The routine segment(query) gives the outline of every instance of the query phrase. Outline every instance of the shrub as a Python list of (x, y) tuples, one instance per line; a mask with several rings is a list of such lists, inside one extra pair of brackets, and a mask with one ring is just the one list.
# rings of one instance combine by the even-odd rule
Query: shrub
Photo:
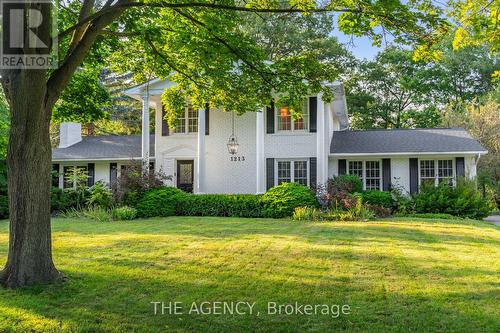
[(391, 216), (391, 212), (392, 212), (390, 208), (388, 208), (379, 205), (365, 204), (365, 207), (372, 212), (377, 217), (383, 218)]
[(237, 195), (211, 194), (189, 195), (187, 194), (179, 200), (177, 208), (177, 214), (189, 216), (219, 216), (242, 217), (263, 217), (263, 212), (262, 205), (259, 200), (260, 196), (254, 195)]
[(392, 197), (391, 193), (382, 191), (373, 190), (369, 190), (369, 191), (364, 192), (362, 197), (364, 203), (377, 206), (380, 206), (391, 209), (394, 205), (394, 201)]
[(318, 221), (323, 219), (323, 214), (319, 209), (312, 207), (296, 207), (293, 213), (292, 219), (298, 221)]
[(361, 180), (355, 175), (340, 175), (329, 180), (328, 182), (329, 192), (340, 192), (355, 193), (359, 193), (363, 191), (363, 185)]
[(137, 211), (135, 208), (127, 206), (123, 206), (123, 207), (114, 208), (112, 211), (112, 217), (117, 220), (131, 220), (135, 219), (137, 215)]
[(73, 189), (67, 189), (63, 190), (56, 187), (51, 187), (51, 208), (52, 212), (62, 212), (71, 209), (79, 209), (83, 208), (83, 204), (88, 198), (91, 192), (82, 189), (78, 191)]
[(295, 208), (304, 206), (309, 207), (317, 207), (318, 205), (314, 194), (308, 187), (295, 183), (283, 183), (272, 188), (263, 195), (261, 199), (262, 205), (263, 203), (264, 215), (267, 217), (279, 218), (283, 217), (292, 216)]
[(5, 219), (9, 217), (9, 206), (8, 199), (7, 195), (0, 195), (0, 219)]
[(116, 203), (135, 207), (139, 202), (143, 194), (149, 190), (163, 188), (166, 181), (172, 179), (172, 175), (167, 175), (160, 171), (151, 170), (147, 173), (144, 173), (142, 169), (142, 161), (131, 161), (126, 167), (122, 169), (121, 174), (115, 183), (111, 184), (111, 187), (113, 195), (113, 201)]
[(109, 209), (112, 204), (112, 191), (101, 182), (96, 182), (89, 190), (89, 197), (86, 203), (90, 206), (97, 206)]
[(66, 218), (76, 218), (80, 219), (82, 218), (86, 218), (94, 220), (101, 222), (107, 222), (111, 220), (111, 216), (109, 211), (100, 207), (95, 206), (91, 207), (87, 207), (82, 209), (71, 208), (61, 213), (59, 217)]
[(185, 198), (188, 194), (174, 187), (164, 187), (161, 188), (150, 190), (145, 193), (140, 200), (137, 206), (137, 212), (139, 217), (162, 217), (175, 215), (180, 201)]
[(416, 213), (440, 213), (449, 214), (455, 216), (479, 219), (486, 217), (492, 209), (492, 203), (489, 199), (481, 197), (480, 193), (477, 189), (475, 183), (472, 181), (462, 179), (458, 181), (456, 187), (449, 186), (448, 184), (443, 183), (436, 187), (432, 186), (423, 186), (418, 194), (414, 198), (415, 209)]
[(449, 214), (439, 213), (417, 213), (419, 214), (414, 214), (406, 215), (406, 217), (424, 218), (431, 219), (455, 219), (458, 217)]

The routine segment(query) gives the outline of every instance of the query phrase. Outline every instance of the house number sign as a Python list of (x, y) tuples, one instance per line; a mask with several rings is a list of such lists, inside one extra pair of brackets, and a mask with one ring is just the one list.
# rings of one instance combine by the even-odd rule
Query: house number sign
[(245, 161), (245, 156), (231, 156), (230, 159), (230, 161), (235, 162), (241, 162)]

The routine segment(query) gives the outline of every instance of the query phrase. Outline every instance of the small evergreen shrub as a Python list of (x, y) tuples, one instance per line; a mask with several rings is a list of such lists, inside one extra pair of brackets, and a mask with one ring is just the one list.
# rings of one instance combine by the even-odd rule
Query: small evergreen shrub
[(373, 205), (380, 206), (391, 209), (394, 205), (394, 201), (392, 197), (391, 193), (382, 191), (373, 190), (369, 190), (369, 191), (364, 192), (362, 196), (363, 198), (363, 202), (367, 204)]
[(194, 216), (217, 216), (240, 217), (263, 217), (263, 212), (262, 205), (259, 200), (260, 196), (254, 195), (236, 195), (214, 194), (203, 194), (197, 195), (189, 194), (181, 198), (178, 203), (177, 210), (177, 215)]
[(423, 186), (418, 194), (413, 199), (416, 213), (430, 213), (449, 214), (455, 216), (477, 219), (481, 219), (488, 216), (493, 207), (490, 199), (482, 197), (480, 193), (477, 189), (475, 183), (472, 181), (462, 179), (458, 181), (457, 185), (453, 187), (443, 183), (438, 186)]
[(261, 199), (263, 206), (264, 214), (266, 217), (279, 218), (290, 216), (292, 216), (296, 207), (317, 207), (318, 203), (314, 194), (308, 187), (295, 183), (283, 183), (272, 188), (263, 195)]
[(137, 216), (137, 209), (128, 206), (124, 206), (122, 207), (118, 207), (113, 209), (112, 212), (112, 217), (116, 220), (132, 220), (136, 218)]
[(139, 217), (163, 217), (175, 215), (180, 201), (184, 199), (188, 194), (174, 187), (165, 187), (151, 190), (144, 193), (137, 206), (137, 212)]

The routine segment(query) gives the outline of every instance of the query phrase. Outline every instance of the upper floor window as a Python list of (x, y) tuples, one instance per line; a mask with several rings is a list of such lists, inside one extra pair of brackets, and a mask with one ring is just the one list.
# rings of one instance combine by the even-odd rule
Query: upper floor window
[(363, 189), (368, 190), (381, 190), (381, 183), (382, 179), (381, 175), (380, 162), (379, 160), (371, 160), (367, 161), (348, 161), (348, 173), (356, 176), (362, 181), (363, 185)]
[(175, 133), (197, 133), (198, 131), (198, 111), (193, 109), (190, 105), (185, 111), (183, 115), (180, 117), (178, 119), (177, 125), (175, 129)]
[(298, 183), (302, 185), (308, 186), (308, 164), (307, 160), (282, 160), (276, 162), (276, 175), (277, 175), (275, 183), (278, 185), (285, 182), (294, 182)]
[(436, 185), (442, 182), (446, 182), (452, 184), (454, 179), (453, 164), (453, 160), (420, 160), (420, 185), (427, 184)]
[(279, 107), (276, 114), (277, 116), (277, 129), (280, 131), (304, 131), (308, 130), (309, 120), (309, 103), (308, 99), (305, 99), (303, 104), (302, 111), (300, 115), (292, 115), (289, 106), (283, 106)]

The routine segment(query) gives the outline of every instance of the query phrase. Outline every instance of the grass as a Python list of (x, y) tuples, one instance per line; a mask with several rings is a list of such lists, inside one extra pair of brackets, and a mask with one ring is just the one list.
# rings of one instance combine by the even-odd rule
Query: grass
[[(31, 287), (13, 291), (0, 289), (0, 332), (327, 332), (338, 331), (359, 332), (498, 332), (500, 325), (500, 280), (500, 228), (483, 222), (464, 220), (394, 219), (367, 222), (311, 223), (264, 219), (208, 218), (175, 217), (171, 218), (102, 223), (83, 220), (55, 219), (53, 223), (54, 257), (57, 267), (67, 275), (68, 281), (61, 285)], [(178, 301), (188, 308), (193, 301), (252, 301), (261, 315), (153, 315), (152, 301)], [(266, 313), (267, 301), (286, 303), (349, 305), (352, 313), (335, 318), (327, 315), (271, 315)], [(0, 224), (0, 266), (7, 259), (8, 223), (3, 220)]]

